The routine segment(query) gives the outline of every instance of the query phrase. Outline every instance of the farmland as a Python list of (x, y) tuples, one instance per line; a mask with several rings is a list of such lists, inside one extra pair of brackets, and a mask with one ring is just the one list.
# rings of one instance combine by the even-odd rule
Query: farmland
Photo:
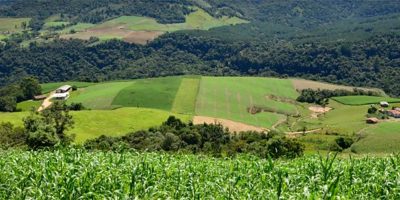
[(22, 23), (24, 22), (28, 24), (30, 19), (31, 18), (0, 18), (0, 33), (12, 33), (19, 32), (23, 30)]
[(334, 100), (346, 105), (359, 105), (374, 104), (378, 104), (382, 101), (385, 101), (391, 103), (396, 103), (400, 102), (400, 99), (396, 98), (383, 97), (367, 96), (344, 96), (342, 97), (335, 97), (333, 98)]
[[(288, 134), (305, 131), (313, 131), (308, 134), (299, 138), (306, 146), (308, 151), (321, 150), (327, 150), (337, 137), (341, 136), (357, 138), (360, 134), (364, 137), (354, 145), (358, 152), (367, 152), (366, 147), (372, 151), (382, 152), (384, 142), (373, 143), (382, 135), (382, 142), (389, 138), (396, 142), (400, 136), (397, 128), (399, 123), (395, 121), (391, 122), (392, 126), (386, 124), (370, 125), (365, 123), (366, 115), (369, 105), (345, 105), (334, 100), (330, 101), (328, 107), (332, 110), (317, 116), (309, 108), (317, 105), (295, 102), (298, 95), (291, 79), (286, 79), (247, 77), (222, 77), (177, 76), (169, 77), (96, 83), (74, 82), (50, 83), (42, 84), (43, 93), (47, 93), (65, 84), (78, 86), (78, 90), (72, 92), (66, 103), (81, 103), (90, 110), (71, 112), (75, 121), (75, 127), (68, 133), (75, 133), (79, 143), (91, 138), (97, 137), (103, 134), (113, 136), (119, 136), (134, 130), (146, 129), (158, 125), (167, 119), (168, 115), (175, 115), (185, 121), (193, 120), (197, 124), (219, 122), (233, 131), (246, 130), (271, 130), (275, 129)], [(40, 101), (26, 101), (18, 104), (19, 113), (1, 113), (1, 122), (9, 121), (17, 125), (22, 125), (21, 120), (32, 107), (36, 108), (40, 105)], [(250, 108), (259, 108), (259, 111), (253, 113)], [(387, 97), (371, 97), (380, 99), (391, 100)], [(387, 148), (388, 152), (397, 148)], [(334, 85), (330, 85), (329, 87), (341, 87)], [(366, 98), (361, 96), (351, 98)]]
[(352, 159), (327, 159), (316, 156), (308, 156), (292, 160), (272, 160), (241, 156), (234, 158), (221, 159), (198, 155), (165, 154), (159, 153), (138, 153), (88, 152), (77, 149), (32, 152), (10, 151), (0, 152), (0, 164), (2, 168), (0, 175), (0, 199), (36, 199), (45, 196), (50, 196), (56, 199), (70, 198), (75, 199), (106, 199), (110, 198), (127, 199), (176, 199), (180, 198), (195, 199), (321, 199), (329, 198), (336, 199), (399, 199), (400, 189), (396, 183), (399, 178), (399, 172), (400, 160), (399, 156), (390, 156), (383, 158), (375, 158), (371, 157)]
[(182, 79), (179, 77), (168, 77), (166, 78), (148, 79), (144, 79), (135, 81), (127, 87), (126, 87), (119, 91), (112, 102), (112, 105), (116, 106), (129, 107), (140, 107), (153, 108), (165, 110), (171, 110), (176, 94), (181, 84)]
[(197, 101), (196, 112), (197, 115), (228, 119), (253, 125), (263, 127), (271, 127), (285, 116), (278, 113), (268, 112), (263, 112), (253, 115), (248, 112), (248, 108), (252, 106), (257, 106), (265, 108), (272, 108), (281, 111), (292, 112), (296, 112), (296, 108), (294, 105), (282, 102), (272, 100), (266, 97), (270, 94), (273, 94), (277, 96), (296, 99), (297, 93), (291, 85), (290, 81), (281, 79), (264, 78), (228, 77), (222, 77), (218, 78), (212, 77), (203, 77), (201, 81), (200, 89)]
[[(173, 32), (181, 30), (191, 30), (195, 29), (202, 30), (208, 30), (215, 27), (240, 24), (243, 23), (248, 23), (247, 21), (236, 17), (228, 17), (224, 16), (220, 18), (214, 18), (202, 9), (196, 8), (196, 11), (189, 14), (186, 17), (185, 23), (169, 24), (162, 24), (158, 22), (153, 18), (137, 16), (123, 16), (95, 25), (91, 24), (83, 25), (83, 24), (78, 27), (68, 27), (60, 32), (68, 34), (61, 37), (66, 38), (73, 38), (88, 39), (92, 36), (94, 36), (104, 40), (115, 38), (124, 40), (128, 42), (132, 42), (144, 44), (148, 41), (150, 41), (162, 34), (166, 32)], [(69, 34), (72, 30), (77, 31), (77, 33)]]

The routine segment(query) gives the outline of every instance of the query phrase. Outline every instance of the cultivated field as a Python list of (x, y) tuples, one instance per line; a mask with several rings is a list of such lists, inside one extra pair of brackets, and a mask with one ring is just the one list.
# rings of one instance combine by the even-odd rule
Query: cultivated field
[(324, 89), (331, 90), (340, 89), (344, 90), (353, 91), (354, 89), (355, 88), (368, 91), (372, 91), (380, 93), (384, 96), (386, 96), (384, 92), (380, 89), (372, 88), (368, 88), (356, 87), (346, 86), (334, 84), (320, 82), (302, 79), (291, 79), (294, 86), (296, 90), (300, 91), (306, 89), (315, 89), (313, 90), (322, 89), (320, 90)]
[(51, 197), (55, 199), (400, 199), (400, 189), (397, 183), (400, 178), (399, 172), (400, 156), (388, 156), (383, 158), (335, 159), (327, 159), (316, 156), (308, 156), (291, 160), (272, 160), (241, 156), (230, 159), (221, 159), (197, 155), (168, 154), (154, 153), (137, 153), (89, 152), (82, 150), (69, 149), (50, 151), (10, 151), (0, 152), (0, 164), (2, 168), (0, 172), (0, 199), (40, 199), (44, 197)]
[(345, 96), (341, 97), (335, 97), (331, 99), (334, 99), (336, 101), (346, 105), (361, 105), (374, 104), (378, 104), (382, 101), (385, 101), (391, 103), (396, 103), (400, 102), (400, 99), (396, 98), (385, 97), (367, 96)]
[(167, 78), (146, 79), (136, 80), (132, 83), (126, 87), (120, 89), (113, 99), (112, 104), (113, 106), (132, 107), (138, 107), (153, 108), (165, 110), (170, 111), (171, 109), (182, 80), (182, 77), (165, 77)]
[[(192, 29), (207, 30), (216, 27), (239, 24), (249, 22), (236, 17), (228, 17), (214, 18), (202, 9), (198, 9), (188, 15), (187, 14), (185, 23), (169, 24), (159, 24), (154, 18), (135, 16), (122, 16), (97, 25), (90, 24), (73, 26), (74, 27), (68, 27), (60, 32), (66, 34), (61, 36), (63, 38), (71, 38), (88, 39), (93, 36), (105, 40), (116, 38), (117, 39), (121, 39), (128, 42), (143, 44), (153, 40), (159, 36), (166, 32), (173, 32), (181, 30), (194, 30)], [(71, 30), (78, 32), (70, 35)]]
[(6, 34), (19, 32), (23, 30), (22, 23), (25, 22), (28, 26), (30, 19), (31, 18), (0, 18), (0, 33), (4, 33)]
[(296, 111), (296, 106), (292, 104), (273, 100), (268, 97), (270, 94), (285, 98), (295, 99), (298, 95), (292, 86), (289, 80), (269, 78), (241, 77), (202, 77), (196, 108), (196, 115), (227, 119), (256, 126), (265, 127), (270, 127), (286, 116), (278, 113), (268, 112), (262, 112), (255, 114), (249, 114), (248, 109), (253, 106), (261, 107), (267, 109), (274, 109), (278, 111), (283, 111), (295, 113)]
[(198, 94), (200, 83), (200, 77), (189, 77), (187, 78), (183, 78), (178, 91), (176, 94), (171, 111), (176, 113), (180, 113), (194, 115), (195, 113), (196, 99)]

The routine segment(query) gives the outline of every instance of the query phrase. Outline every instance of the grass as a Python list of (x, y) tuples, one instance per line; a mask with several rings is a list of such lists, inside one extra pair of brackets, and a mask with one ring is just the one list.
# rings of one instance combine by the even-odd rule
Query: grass
[(281, 97), (295, 99), (298, 95), (291, 84), (290, 80), (270, 78), (242, 77), (202, 77), (200, 89), (197, 101), (196, 110), (197, 115), (228, 119), (235, 121), (257, 126), (266, 127), (270, 127), (278, 121), (284, 118), (284, 116), (276, 113), (264, 112), (253, 115), (247, 112), (247, 107), (254, 105), (286, 111), (295, 112), (296, 108), (297, 107), (292, 104), (274, 101), (265, 97), (272, 94)]
[(400, 177), (399, 173), (400, 157), (395, 155), (381, 158), (373, 158), (369, 157), (352, 159), (326, 158), (315, 156), (309, 156), (291, 160), (272, 160), (243, 156), (221, 159), (198, 155), (193, 155), (127, 152), (123, 153), (107, 152), (89, 152), (79, 149), (65, 149), (50, 151), (0, 151), (0, 164), (2, 168), (0, 172), (0, 199), (41, 199), (45, 196), (52, 199), (400, 199), (400, 190), (397, 183)]
[(8, 32), (13, 33), (22, 31), (23, 29), (21, 24), (24, 22), (26, 22), (28, 26), (30, 19), (31, 18), (0, 18), (0, 32)]
[(78, 23), (75, 25), (67, 27), (59, 32), (63, 34), (68, 34), (73, 30), (77, 32), (79, 32), (84, 31), (93, 27), (97, 25), (94, 24), (88, 23)]
[(81, 88), (82, 88), (94, 85), (97, 83), (81, 82), (69, 81), (71, 82), (63, 82), (51, 83), (47, 83), (41, 84), (42, 89), (42, 93), (48, 93), (55, 90), (60, 87), (64, 85), (78, 86), (76, 87)]
[(181, 84), (173, 102), (172, 111), (176, 113), (190, 114), (194, 116), (195, 112), (196, 100), (199, 89), (200, 83), (200, 77), (195, 77), (197, 78), (183, 78)]
[(243, 23), (248, 23), (248, 22), (239, 18), (235, 17), (229, 17), (215, 18), (210, 15), (205, 11), (201, 9), (198, 9), (194, 12), (193, 12), (186, 16), (186, 20), (185, 23), (169, 24), (161, 24), (157, 22), (154, 18), (135, 16), (122, 16), (112, 20), (102, 23), (94, 28), (103, 28), (121, 26), (126, 26), (128, 29), (136, 31), (155, 31), (172, 32), (180, 30), (189, 30), (194, 29), (207, 30), (211, 28), (228, 25), (233, 25)]
[(112, 105), (118, 106), (129, 107), (140, 107), (162, 109), (162, 110), (171, 111), (174, 100), (182, 81), (182, 77), (167, 77), (165, 78), (145, 79), (135, 80), (132, 84), (118, 92), (115, 98), (112, 102)]
[(8, 37), (6, 35), (0, 34), (0, 40), (6, 39)]
[(42, 102), (43, 101), (39, 101), (27, 100), (29, 101), (24, 101), (17, 104), (17, 110), (22, 111), (31, 111), (33, 107), (34, 110), (36, 110), (41, 106)]
[(71, 95), (67, 102), (70, 103), (74, 102), (77, 103), (82, 103), (86, 107), (92, 109), (112, 109), (116, 107), (122, 106), (123, 105), (114, 106), (113, 102), (114, 98), (118, 95), (120, 91), (132, 85), (133, 82), (126, 81), (124, 82), (110, 82), (102, 83), (90, 86), (77, 91)]
[(387, 153), (400, 152), (400, 121), (395, 122), (385, 122), (378, 124), (371, 128), (365, 130), (362, 134), (363, 138), (352, 146), (352, 150), (358, 153)]
[(382, 101), (385, 101), (391, 103), (396, 103), (400, 102), (400, 99), (398, 98), (383, 97), (371, 96), (344, 96), (340, 97), (333, 97), (334, 100), (346, 105), (361, 105), (374, 104), (378, 104)]
[[(169, 112), (155, 109), (137, 108), (121, 108), (114, 110), (94, 110), (76, 111), (71, 113), (75, 122), (73, 129), (68, 131), (69, 134), (76, 134), (75, 142), (82, 143), (86, 140), (96, 138), (102, 135), (115, 136), (120, 136), (135, 131), (149, 129), (147, 128), (158, 126), (163, 122), (171, 115), (173, 115), (187, 122), (192, 118), (186, 115), (176, 114)], [(15, 113), (0, 113), (0, 122), (10, 122), (17, 126), (23, 126), (22, 119), (30, 113), (28, 112), (17, 112)]]

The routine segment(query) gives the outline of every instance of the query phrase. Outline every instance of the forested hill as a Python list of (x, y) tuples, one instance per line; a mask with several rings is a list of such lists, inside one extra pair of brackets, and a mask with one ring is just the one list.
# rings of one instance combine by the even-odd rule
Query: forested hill
[(394, 35), (381, 35), (357, 42), (349, 43), (340, 42), (330, 43), (311, 43), (294, 45), (289, 42), (282, 41), (258, 42), (229, 42), (181, 33), (177, 33), (164, 36), (145, 46), (130, 44), (115, 40), (95, 45), (90, 44), (97, 41), (59, 40), (46, 44), (32, 44), (29, 48), (7, 45), (0, 48), (0, 80), (3, 85), (15, 81), (24, 76), (33, 75), (43, 82), (71, 80), (98, 81), (113, 79), (148, 77), (185, 74), (232, 75), (291, 76), (308, 78), (349, 85), (379, 87), (393, 95), (400, 95), (400, 36)]
[(395, 14), (400, 12), (400, 6), (398, 1), (385, 0), (381, 1), (350, 0), (289, 0), (285, 1), (277, 0), (174, 0), (77, 0), (7, 0), (9, 1), (0, 0), (0, 16), (25, 17), (29, 17), (43, 20), (55, 14), (62, 14), (63, 18), (77, 22), (84, 22), (97, 23), (104, 20), (124, 15), (138, 15), (152, 17), (163, 23), (176, 23), (184, 21), (184, 16), (192, 11), (191, 6), (197, 6), (207, 11), (214, 16), (233, 16), (242, 17), (252, 21), (260, 21), (299, 27), (305, 27), (318, 25), (350, 18), (373, 17), (391, 14)]

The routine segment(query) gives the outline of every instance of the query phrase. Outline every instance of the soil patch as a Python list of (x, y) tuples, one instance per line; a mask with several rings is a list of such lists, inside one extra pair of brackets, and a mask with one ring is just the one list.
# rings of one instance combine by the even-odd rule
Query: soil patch
[(62, 35), (61, 38), (75, 38), (79, 39), (88, 40), (92, 37), (107, 38), (119, 38), (129, 43), (144, 44), (145, 44), (155, 39), (161, 35), (165, 33), (164, 32), (158, 31), (134, 31), (127, 29), (123, 26), (120, 26), (116, 27), (112, 27), (94, 28), (86, 30), (87, 31), (80, 32), (73, 34)]
[(309, 110), (312, 111), (311, 116), (313, 118), (318, 118), (318, 116), (324, 113), (326, 113), (330, 111), (331, 110), (333, 109), (329, 107), (324, 107), (326, 108), (319, 106), (311, 106), (310, 105)]
[(196, 124), (205, 124), (203, 123), (210, 124), (220, 124), (225, 127), (228, 128), (229, 128), (230, 131), (234, 132), (251, 131), (264, 132), (269, 131), (268, 129), (245, 124), (243, 123), (233, 121), (225, 119), (215, 118), (211, 117), (199, 116), (195, 116), (193, 119), (193, 123)]
[(349, 91), (353, 91), (355, 87), (356, 88), (368, 91), (370, 91), (379, 92), (383, 94), (385, 93), (381, 90), (373, 88), (364, 88), (347, 86), (339, 85), (332, 84), (314, 81), (301, 79), (292, 79), (292, 82), (295, 89), (299, 91), (306, 89), (311, 89), (315, 90), (319, 89), (323, 90), (324, 89), (331, 90), (340, 89)]

